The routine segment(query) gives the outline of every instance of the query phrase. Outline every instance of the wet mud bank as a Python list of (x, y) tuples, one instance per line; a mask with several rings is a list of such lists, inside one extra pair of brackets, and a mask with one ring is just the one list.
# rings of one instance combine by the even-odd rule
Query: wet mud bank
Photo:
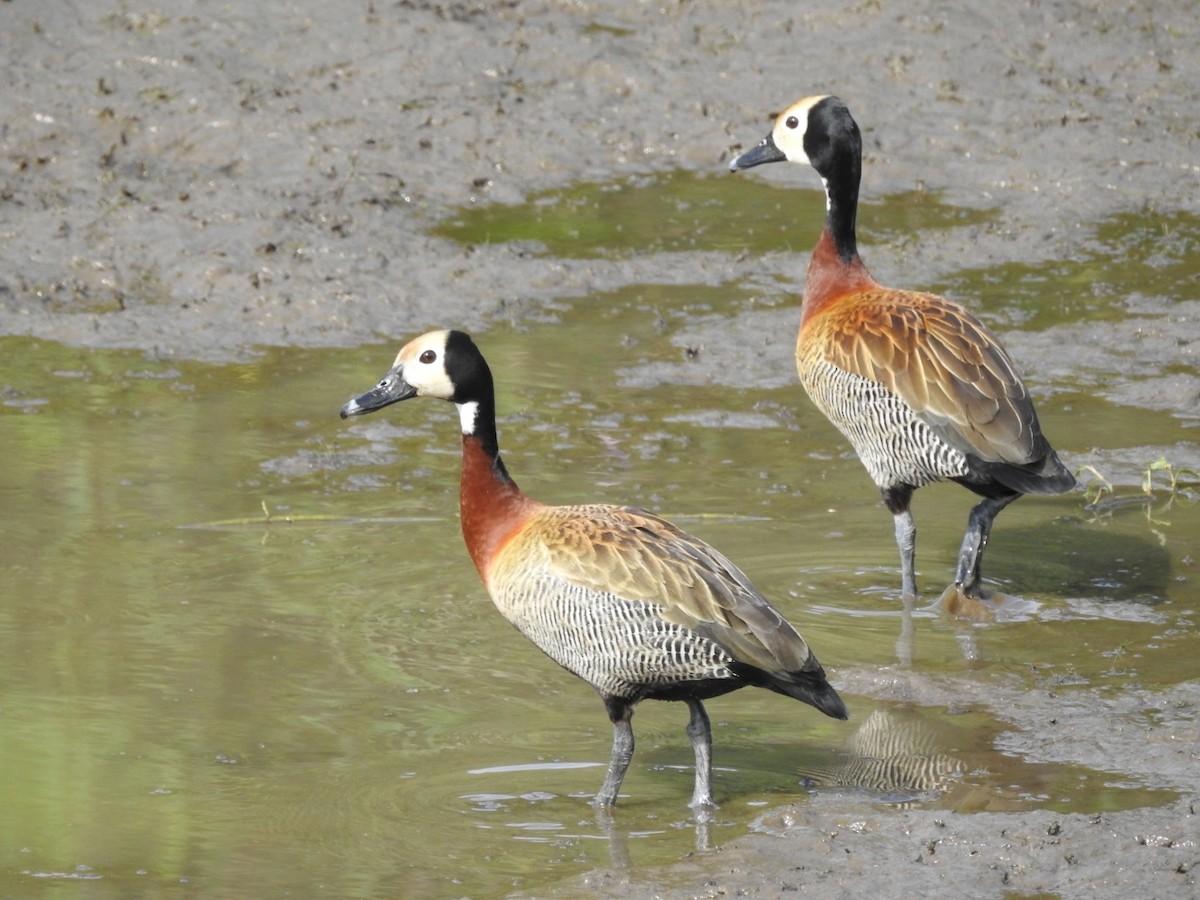
[[(226, 4), (218, 13), (171, 1), (140, 10), (123, 3), (4, 4), (0, 14), (6, 93), (1, 196), (6, 269), (0, 284), (0, 330), (90, 346), (138, 347), (159, 355), (212, 359), (241, 357), (264, 345), (350, 346), (454, 322), (479, 330), (554, 297), (577, 296), (637, 281), (737, 280), (754, 271), (796, 280), (805, 262), (801, 252), (758, 258), (706, 253), (627, 261), (544, 259), (504, 246), (466, 248), (428, 236), (428, 227), (456, 206), (515, 202), (536, 190), (678, 168), (721, 174), (723, 159), (766, 133), (769, 113), (805, 92), (837, 92), (848, 100), (865, 132), (864, 199), (900, 190), (930, 190), (949, 202), (999, 210), (995, 225), (872, 249), (870, 264), (883, 281), (928, 282), (957, 267), (1072, 257), (1086, 247), (1095, 222), (1115, 211), (1191, 208), (1198, 176), (1193, 15), (1179, 0), (1139, 11), (1111, 2), (1043, 4), (1014, 15), (997, 7), (929, 11), (919, 4), (754, 4), (738, 10), (723, 4), (367, 4), (350, 10), (318, 4)], [(812, 175), (781, 166), (754, 176), (793, 184)], [(797, 222), (797, 247), (807, 249), (818, 223)]]

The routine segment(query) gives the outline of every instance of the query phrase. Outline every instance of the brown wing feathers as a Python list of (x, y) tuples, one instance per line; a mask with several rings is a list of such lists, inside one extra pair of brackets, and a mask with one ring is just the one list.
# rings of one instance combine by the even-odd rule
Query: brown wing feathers
[(829, 362), (845, 370), (880, 383), (900, 397), (920, 416), (954, 446), (986, 461), (1022, 465), (1038, 459), (1044, 453), (1028, 423), (1036, 420), (1029, 395), (1015, 372), (1009, 356), (982, 323), (956, 305), (933, 295), (882, 290), (859, 295), (852, 304), (839, 305), (812, 323), (815, 329), (827, 332), (819, 342)]
[(573, 516), (569, 507), (546, 510), (551, 518), (538, 527), (551, 527), (546, 539), (550, 564), (560, 576), (587, 589), (659, 605), (662, 619), (684, 626), (717, 642), (737, 659), (768, 671), (799, 671), (810, 665), (813, 657), (805, 641), (751, 585), (745, 575), (724, 556), (664, 520), (643, 511), (616, 507), (575, 507)]

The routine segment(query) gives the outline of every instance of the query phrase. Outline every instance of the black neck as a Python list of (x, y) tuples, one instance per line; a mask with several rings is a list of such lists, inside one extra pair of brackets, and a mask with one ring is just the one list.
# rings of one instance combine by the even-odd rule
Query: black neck
[(810, 132), (805, 139), (805, 148), (811, 162), (823, 179), (828, 203), (826, 226), (842, 262), (850, 262), (857, 256), (856, 219), (862, 166), (862, 139), (858, 128), (844, 103), (831, 96), (818, 104), (811, 112)]
[(829, 207), (826, 219), (826, 226), (834, 242), (839, 258), (844, 262), (849, 262), (857, 256), (856, 229), (856, 219), (858, 194), (857, 185), (852, 188), (844, 185), (842, 191), (836, 191), (831, 183), (828, 196)]

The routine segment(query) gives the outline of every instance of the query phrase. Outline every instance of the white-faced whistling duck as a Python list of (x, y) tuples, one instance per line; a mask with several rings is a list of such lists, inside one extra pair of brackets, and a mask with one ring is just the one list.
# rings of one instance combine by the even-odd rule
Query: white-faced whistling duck
[(807, 162), (821, 175), (827, 199), (825, 223), (808, 264), (796, 351), (799, 377), (815, 404), (850, 441), (893, 514), (901, 561), (903, 592), (915, 598), (915, 528), (909, 505), (915, 489), (938, 480), (954, 480), (983, 498), (970, 512), (953, 585), (961, 597), (977, 598), (981, 593), (981, 562), (995, 515), (1025, 493), (1056, 494), (1070, 490), (1076, 482), (1043, 435), (1029, 394), (1006, 351), (987, 327), (961, 305), (932, 294), (881, 287), (868, 272), (857, 251), (855, 225), (860, 182), (862, 141), (859, 130), (844, 101), (830, 95), (801, 99), (777, 116), (773, 129), (758, 145), (730, 161), (731, 171), (777, 161)]
[(509, 475), (499, 453), (492, 374), (483, 356), (467, 333), (443, 330), (428, 333), (407, 344), (377, 386), (343, 406), (341, 417), (361, 415), (413, 397), (428, 396), (455, 403), (462, 429), (461, 524), (466, 546), (489, 593), (502, 615), (552, 659), (599, 691), (614, 729), (610, 764), (594, 805), (613, 806), (635, 748), (631, 720), (635, 704), (644, 699), (683, 701), (690, 709), (687, 731), (696, 755), (693, 808), (711, 807), (711, 728), (702, 701), (753, 684), (800, 700), (835, 718), (847, 719), (846, 708), (803, 638), (725, 556), (664, 520), (639, 509), (606, 505), (547, 506), (525, 495)]

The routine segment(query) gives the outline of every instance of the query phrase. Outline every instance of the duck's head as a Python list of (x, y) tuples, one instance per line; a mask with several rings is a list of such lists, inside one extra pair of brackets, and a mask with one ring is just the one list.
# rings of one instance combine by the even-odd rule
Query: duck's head
[(794, 103), (777, 116), (772, 131), (756, 146), (731, 160), (728, 167), (733, 171), (750, 168), (764, 163), (786, 161), (810, 164), (827, 182), (848, 164), (857, 169), (861, 159), (861, 137), (858, 128), (845, 103), (837, 97), (829, 95), (817, 95), (804, 98)]
[(491, 401), (492, 389), (491, 373), (478, 348), (467, 333), (451, 330), (437, 330), (425, 334), (411, 341), (400, 350), (391, 368), (371, 390), (347, 402), (339, 411), (342, 418), (370, 413), (400, 401), (421, 396), (453, 401), (462, 410), (470, 408), (472, 415), (482, 400)]

